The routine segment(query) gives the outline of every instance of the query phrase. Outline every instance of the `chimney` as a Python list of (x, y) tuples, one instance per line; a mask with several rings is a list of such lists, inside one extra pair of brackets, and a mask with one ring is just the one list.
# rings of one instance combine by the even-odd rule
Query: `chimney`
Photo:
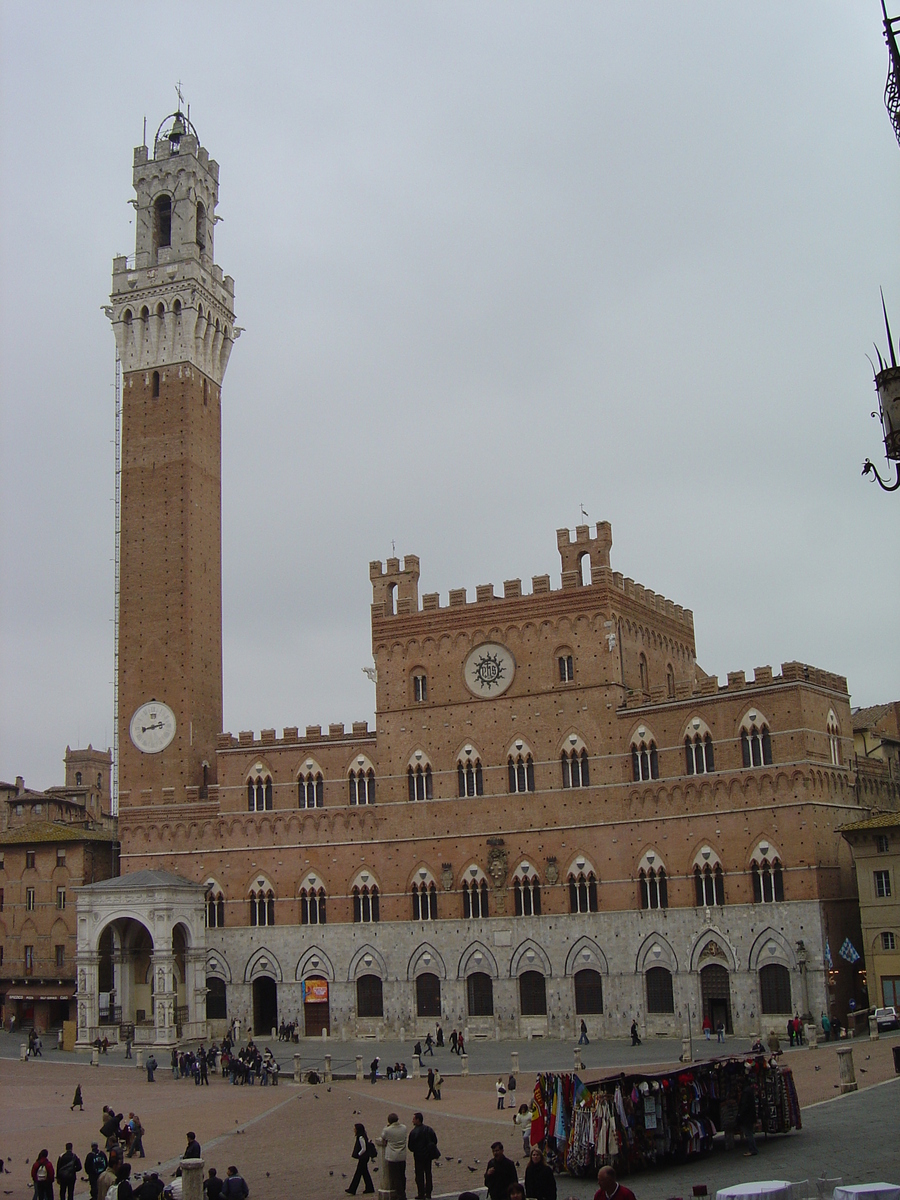
[(25, 790), (25, 782), (23, 776), (16, 776), (16, 789), (17, 795), (22, 795)]

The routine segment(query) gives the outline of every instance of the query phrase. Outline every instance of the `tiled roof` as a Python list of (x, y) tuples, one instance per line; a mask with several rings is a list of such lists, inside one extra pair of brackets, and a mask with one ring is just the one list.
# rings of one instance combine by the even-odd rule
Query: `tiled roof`
[(893, 828), (900, 827), (900, 812), (884, 813), (862, 821), (840, 827), (838, 832), (842, 833), (872, 829)]
[(116, 835), (103, 829), (86, 829), (83, 825), (44, 821), (35, 821), (21, 827), (0, 833), (0, 845), (42, 844), (58, 842), (98, 841), (113, 842), (117, 840)]
[(135, 888), (142, 888), (151, 889), (155, 888), (188, 887), (204, 890), (203, 886), (167, 871), (145, 869), (102, 881), (88, 886), (90, 890), (97, 891), (121, 890)]

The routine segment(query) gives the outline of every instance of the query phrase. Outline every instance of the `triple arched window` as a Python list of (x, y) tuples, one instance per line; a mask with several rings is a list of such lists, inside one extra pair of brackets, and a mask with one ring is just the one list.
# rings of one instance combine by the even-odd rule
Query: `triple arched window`
[(324, 780), (320, 771), (308, 771), (305, 775), (301, 775), (298, 781), (298, 793), (299, 807), (309, 809), (324, 807)]
[(351, 805), (370, 805), (375, 803), (375, 774), (373, 768), (364, 766), (357, 769), (352, 769), (349, 774), (349, 801)]
[(433, 798), (433, 789), (432, 770), (430, 764), (417, 764), (414, 768), (411, 764), (408, 769), (408, 795), (410, 801), (429, 800)]
[(668, 908), (667, 883), (667, 877), (664, 867), (656, 868), (652, 867), (640, 869), (639, 877), (641, 908), (647, 910), (664, 909)]
[(248, 811), (253, 812), (270, 811), (273, 807), (273, 788), (271, 776), (248, 778), (247, 787)]
[(541, 893), (540, 882), (537, 876), (528, 873), (527, 869), (523, 867), (516, 875), (513, 881), (515, 915), (521, 916), (541, 915)]
[(360, 886), (356, 885), (352, 890), (353, 906), (353, 923), (376, 923), (380, 921), (379, 893), (377, 885), (370, 886), (366, 885)]
[(685, 766), (687, 775), (710, 773), (714, 771), (714, 745), (710, 732), (704, 734), (696, 733), (692, 736), (689, 734), (685, 736)]
[(772, 859), (765, 857), (758, 862), (755, 858), (751, 865), (751, 871), (753, 886), (753, 898), (755, 903), (770, 903), (784, 901), (783, 869), (780, 860), (776, 857)]
[(275, 901), (274, 894), (271, 888), (262, 887), (250, 891), (250, 927), (258, 927), (271, 926), (275, 924)]
[(470, 881), (464, 880), (462, 885), (463, 905), (463, 916), (467, 919), (474, 919), (485, 918), (489, 916), (489, 888), (486, 878), (474, 878)]
[(459, 759), (457, 764), (458, 784), (458, 797), (463, 798), (483, 795), (484, 789), (482, 765), (480, 759), (467, 756)]
[(724, 906), (724, 877), (720, 863), (713, 865), (706, 863), (701, 867), (698, 863), (694, 868), (694, 876), (696, 900), (696, 905), (700, 907)]
[(770, 733), (767, 724), (758, 725), (754, 723), (747, 727), (742, 727), (740, 736), (741, 740), (742, 765), (746, 768), (772, 764), (772, 747)]
[(598, 911), (598, 902), (597, 881), (593, 871), (588, 870), (587, 874), (582, 870), (576, 875), (572, 872), (568, 878), (569, 900), (570, 913), (585, 913)]
[(658, 752), (655, 741), (651, 740), (647, 742), (642, 739), (639, 743), (633, 742), (631, 747), (633, 780), (637, 782), (659, 778), (659, 765)]
[(513, 794), (518, 793), (535, 792), (534, 760), (530, 752), (518, 752), (515, 757), (511, 754), (508, 759), (508, 791)]
[(437, 891), (434, 881), (422, 881), (412, 885), (412, 919), (418, 921), (438, 920), (438, 904)]
[(569, 751), (563, 751), (561, 755), (562, 781), (563, 788), (573, 788), (586, 787), (590, 785), (589, 766), (589, 759), (586, 748), (579, 749), (575, 747)]
[(206, 928), (220, 928), (225, 926), (225, 905), (224, 898), (221, 892), (216, 890), (212, 890), (207, 894), (206, 903)]
[(324, 887), (320, 886), (316, 887), (310, 880), (300, 891), (301, 924), (307, 925), (326, 924), (326, 893)]

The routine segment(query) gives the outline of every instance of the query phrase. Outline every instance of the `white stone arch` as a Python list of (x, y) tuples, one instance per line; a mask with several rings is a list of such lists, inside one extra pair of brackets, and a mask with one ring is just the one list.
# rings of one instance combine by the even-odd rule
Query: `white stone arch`
[(439, 882), (437, 878), (425, 862), (418, 862), (407, 879), (407, 892), (414, 886), (419, 887), (423, 884), (427, 887), (433, 884), (437, 887)]
[(364, 865), (359, 870), (351, 883), (351, 892), (354, 887), (361, 889), (368, 888), (371, 893), (372, 887), (377, 887), (380, 895), (381, 887), (378, 878), (373, 870), (369, 867)]
[(206, 951), (206, 972), (207, 976), (213, 976), (221, 979), (228, 984), (232, 983), (232, 973), (226, 955), (220, 951), (211, 949)]
[(724, 965), (730, 974), (739, 969), (737, 952), (728, 938), (715, 926), (703, 929), (693, 942), (690, 954), (690, 971), (697, 972), (708, 962)]
[(252, 780), (255, 781), (257, 777), (270, 778), (274, 781), (274, 773), (270, 764), (266, 758), (262, 757), (256, 757), (251, 761), (251, 765), (248, 765), (244, 773), (243, 780), (244, 786)]
[(695, 867), (699, 867), (702, 871), (704, 867), (708, 865), (713, 870), (717, 865), (724, 871), (724, 866), (718, 853), (715, 848), (708, 840), (704, 840), (698, 845), (691, 863), (691, 871)]
[(682, 743), (686, 737), (693, 741), (695, 736), (699, 736), (702, 740), (708, 735), (714, 740), (712, 731), (707, 723), (698, 713), (693, 713), (689, 718), (682, 732)]
[(367, 754), (361, 752), (346, 765), (346, 774), (348, 778), (352, 772), (367, 774), (370, 771), (377, 775), (374, 764), (371, 759)]
[(595, 867), (593, 861), (584, 853), (578, 852), (573, 857), (565, 871), (563, 877), (563, 881), (567, 883), (571, 875), (576, 879), (582, 874), (587, 878), (589, 874), (593, 874), (596, 880), (599, 882), (599, 873)]
[(465, 980), (469, 974), (484, 973), (495, 979), (500, 977), (498, 965), (494, 955), (483, 942), (477, 941), (467, 946), (460, 957), (457, 969), (457, 979)]
[(651, 933), (644, 938), (637, 952), (635, 962), (635, 974), (644, 975), (649, 968), (657, 966), (665, 967), (674, 975), (678, 970), (678, 961), (677, 956), (671, 944), (665, 936), (659, 933)]
[(756, 705), (750, 705), (743, 713), (740, 720), (737, 725), (736, 730), (738, 738), (742, 729), (749, 734), (754, 727), (760, 732), (765, 725), (771, 733), (772, 726), (766, 714)]
[(335, 981), (336, 977), (334, 967), (331, 959), (319, 946), (313, 946), (306, 949), (297, 962), (294, 979), (298, 982), (311, 975), (323, 976), (331, 982)]
[(445, 963), (442, 954), (430, 943), (422, 943), (413, 953), (408, 960), (407, 971), (407, 981), (413, 981), (420, 974), (427, 973), (436, 975), (442, 980), (446, 980), (448, 976)]
[(259, 977), (269, 977), (275, 979), (279, 983), (283, 982), (282, 970), (276, 955), (266, 947), (262, 946), (258, 948), (248, 960), (245, 968), (243, 982), (248, 983)]
[(314, 756), (306, 756), (295, 770), (294, 775), (295, 781), (299, 781), (311, 774), (314, 778), (318, 775), (321, 775), (323, 780), (326, 778), (325, 773), (318, 761)]
[(790, 942), (780, 931), (768, 926), (757, 935), (751, 947), (748, 960), (749, 969), (757, 974), (761, 967), (772, 964), (782, 965), (792, 972), (798, 968), (796, 956)]
[(758, 838), (748, 860), (748, 866), (755, 862), (761, 866), (765, 861), (772, 865), (777, 860), (784, 868), (784, 860), (780, 850), (772, 840), (764, 835)]
[(507, 748), (506, 752), (507, 758), (511, 757), (514, 761), (520, 754), (524, 760), (529, 754), (534, 761), (534, 749), (527, 740), (517, 735)]
[(297, 892), (298, 897), (303, 890), (319, 892), (320, 889), (324, 889), (327, 898), (328, 892), (328, 887), (325, 881), (317, 869), (313, 868), (306, 871), (298, 887)]
[(509, 974), (511, 978), (516, 978), (525, 971), (539, 971), (547, 978), (552, 978), (553, 972), (549, 957), (539, 943), (529, 937), (519, 944), (513, 952), (510, 962)]
[(637, 867), (638, 873), (643, 870), (646, 874), (653, 870), (657, 872), (661, 869), (665, 871), (667, 878), (669, 874), (668, 867), (657, 849), (655, 845), (650, 845), (645, 848)]
[(380, 952), (372, 944), (366, 944), (358, 949), (351, 958), (348, 970), (348, 982), (355, 982), (361, 975), (372, 974), (380, 976), (383, 982), (389, 977), (385, 961)]
[(464, 867), (459, 876), (458, 886), (461, 887), (463, 883), (476, 884), (480, 887), (482, 882), (487, 882), (490, 887), (491, 881), (483, 869), (476, 862), (471, 861)]
[(417, 745), (414, 750), (410, 753), (407, 763), (407, 769), (411, 768), (414, 772), (419, 766), (424, 770), (427, 766), (434, 770), (430, 757), (421, 745)]
[(569, 950), (565, 964), (565, 975), (573, 977), (577, 971), (585, 969), (597, 969), (600, 974), (605, 976), (609, 974), (608, 962), (602, 949), (595, 940), (586, 936), (581, 936)]
[(457, 749), (455, 761), (457, 765), (461, 763), (465, 766), (469, 761), (474, 766), (477, 761), (481, 761), (483, 766), (485, 761), (478, 745), (472, 740), (468, 739), (460, 743)]
[(261, 891), (265, 893), (271, 891), (273, 896), (277, 899), (277, 893), (270, 879), (265, 872), (257, 872), (249, 880), (246, 886), (246, 894), (248, 895), (252, 892), (257, 892)]
[(660, 743), (654, 731), (647, 722), (637, 722), (630, 735), (629, 742), (629, 748), (640, 747), (643, 742), (649, 750), (651, 743), (658, 747)]
[(585, 741), (579, 732), (574, 728), (568, 730), (558, 745), (557, 754), (560, 755), (564, 753), (568, 755), (575, 754), (580, 756), (582, 752), (586, 752), (590, 758), (590, 751)]

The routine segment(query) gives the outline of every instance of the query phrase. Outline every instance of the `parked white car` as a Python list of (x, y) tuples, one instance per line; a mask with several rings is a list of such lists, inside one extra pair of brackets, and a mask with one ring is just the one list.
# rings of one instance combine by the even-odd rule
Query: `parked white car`
[(900, 1016), (894, 1006), (875, 1008), (876, 1027), (879, 1031), (883, 1030), (896, 1029), (900, 1024)]

